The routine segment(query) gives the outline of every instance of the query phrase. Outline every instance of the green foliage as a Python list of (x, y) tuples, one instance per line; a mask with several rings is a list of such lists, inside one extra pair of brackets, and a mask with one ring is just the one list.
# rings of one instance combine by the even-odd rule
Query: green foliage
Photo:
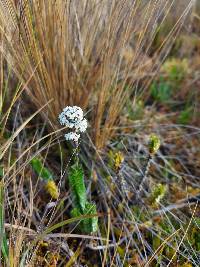
[(198, 228), (200, 228), (200, 218), (196, 217), (195, 216), (194, 221), (195, 223)]
[(169, 245), (166, 245), (164, 249), (164, 253), (168, 258), (172, 258), (174, 256), (174, 262), (177, 258), (177, 255), (173, 256), (175, 255), (173, 254), (176, 254), (176, 244), (175, 242), (171, 242), (171, 243), (170, 247)]
[(74, 218), (78, 217), (82, 215), (79, 209), (75, 207), (75, 209), (74, 207), (71, 211), (71, 215), (73, 219)]
[(172, 94), (172, 89), (170, 83), (166, 81), (161, 77), (160, 77), (159, 81), (154, 81), (151, 86), (150, 89), (151, 94), (154, 99), (162, 103), (166, 103), (170, 101)]
[(162, 69), (161, 69), (169, 81), (171, 82), (172, 86), (176, 86), (184, 79), (187, 74), (189, 70), (188, 63), (186, 59), (181, 60), (174, 58), (172, 58), (168, 60), (163, 64)]
[[(88, 233), (92, 233), (97, 231), (98, 227), (98, 219), (97, 217), (93, 217), (91, 218), (87, 218), (81, 221), (81, 225), (82, 225), (83, 232)], [(84, 212), (84, 215), (90, 215), (97, 214), (96, 207), (96, 205), (92, 203), (87, 202), (86, 205)]]
[[(141, 209), (141, 207), (136, 205), (132, 205), (134, 206), (131, 206), (132, 213), (134, 214), (134, 218), (138, 221), (140, 222), (144, 222), (148, 220), (148, 217), (145, 211), (146, 210)], [(130, 215), (132, 214), (128, 215), (128, 217), (131, 221), (132, 217), (132, 215)]]
[(85, 210), (86, 202), (86, 190), (84, 182), (84, 176), (82, 166), (76, 163), (70, 167), (69, 176), (69, 184), (72, 191), (73, 199), (74, 206), (78, 208), (79, 210), (83, 212)]
[[(84, 182), (84, 175), (82, 167), (79, 163), (76, 162), (75, 164), (71, 166), (69, 173), (69, 182), (70, 188), (72, 192), (73, 198), (73, 203), (74, 207), (71, 212), (71, 216), (74, 217), (78, 217), (82, 215), (92, 215), (97, 213), (96, 209), (96, 205), (87, 201), (86, 190)], [(97, 231), (98, 225), (98, 219), (96, 216), (91, 218), (86, 218), (80, 221), (79, 229), (83, 232), (86, 233), (92, 233)]]
[(119, 254), (121, 259), (123, 259), (125, 255), (126, 251), (126, 248), (119, 246), (117, 246), (117, 251)]
[(0, 243), (0, 248), (2, 252), (3, 256), (7, 262), (8, 259), (9, 251), (7, 243), (7, 240), (4, 227), (4, 189), (3, 184), (4, 183), (0, 182)]
[(33, 158), (30, 163), (31, 163), (31, 165), (33, 169), (37, 174), (39, 176), (44, 180), (48, 181), (49, 180), (53, 180), (53, 176), (51, 172), (45, 167), (44, 166), (42, 162), (39, 158)]
[(188, 73), (189, 72), (188, 63), (186, 59), (182, 60), (174, 59), (172, 58), (164, 63), (161, 69), (161, 74), (159, 78), (151, 84), (150, 90), (151, 92), (151, 96), (157, 101), (161, 103), (167, 104), (167, 103), (171, 102), (172, 99), (175, 92), (179, 89), (182, 82)]
[(180, 113), (180, 114), (178, 118), (178, 123), (181, 124), (188, 124), (190, 121), (192, 117), (192, 109), (193, 108), (189, 107), (185, 109)]
[(155, 235), (153, 235), (152, 240), (152, 246), (155, 252), (157, 250), (162, 243), (162, 241), (160, 237)]
[[(176, 162), (174, 160), (170, 159), (169, 158), (168, 164), (170, 165), (165, 164), (164, 163), (164, 168), (161, 170), (162, 176), (166, 178), (166, 180), (170, 180), (171, 183), (180, 183), (181, 181), (181, 177), (179, 175), (175, 175), (174, 173), (169, 170), (172, 169), (176, 167)], [(169, 167), (170, 166), (170, 169)]]

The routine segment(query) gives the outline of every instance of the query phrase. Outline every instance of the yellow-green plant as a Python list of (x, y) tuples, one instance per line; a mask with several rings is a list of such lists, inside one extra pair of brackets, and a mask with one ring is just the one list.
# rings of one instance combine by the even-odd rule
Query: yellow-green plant
[(164, 197), (167, 191), (167, 186), (160, 183), (159, 183), (155, 185), (152, 190), (150, 198), (151, 203), (157, 205)]
[(158, 136), (154, 134), (152, 134), (149, 139), (149, 151), (150, 155), (154, 155), (159, 149), (160, 147), (160, 140)]
[(147, 162), (144, 169), (143, 174), (143, 179), (140, 185), (138, 193), (139, 194), (142, 189), (142, 187), (144, 184), (147, 178), (149, 171), (151, 163), (152, 160), (154, 156), (158, 151), (160, 147), (160, 140), (158, 136), (154, 134), (151, 134), (150, 138), (149, 136), (148, 148), (149, 156), (148, 154)]

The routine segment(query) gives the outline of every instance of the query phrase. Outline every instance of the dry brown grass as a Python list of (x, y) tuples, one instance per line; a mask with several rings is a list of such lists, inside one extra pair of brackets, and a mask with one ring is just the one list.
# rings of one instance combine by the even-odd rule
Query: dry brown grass
[[(4, 40), (4, 45), (0, 48), (20, 81), (25, 87), (31, 99), (37, 107), (44, 106), (48, 101), (52, 100), (48, 107), (48, 117), (53, 129), (57, 124), (57, 116), (63, 107), (67, 105), (78, 105), (89, 111), (93, 140), (98, 150), (102, 148), (111, 137), (115, 131), (119, 115), (125, 103), (127, 97), (134, 96), (139, 80), (151, 72), (153, 62), (149, 59), (148, 54), (158, 26), (163, 20), (173, 6), (173, 1), (169, 0), (165, 1), (134, 1), (130, 0), (114, 1), (105, 0), (101, 1), (86, 0), (72, 1), (65, 1), (61, 0), (53, 1), (36, 0), (32, 1), (19, 1), (5, 0), (0, 3), (1, 32)], [(178, 22), (175, 29), (171, 32), (170, 39), (176, 34), (189, 9), (188, 7), (182, 18)], [(164, 43), (158, 52), (163, 58), (163, 53), (169, 49), (169, 43)], [(42, 115), (47, 116), (47, 110)]]

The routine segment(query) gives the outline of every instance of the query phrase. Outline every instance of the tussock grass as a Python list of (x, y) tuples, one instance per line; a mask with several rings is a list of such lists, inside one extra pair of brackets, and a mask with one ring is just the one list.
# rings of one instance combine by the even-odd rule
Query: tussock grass
[[(153, 67), (152, 62), (148, 57), (152, 43), (158, 29), (165, 20), (169, 12), (174, 6), (173, 1), (156, 1), (151, 0), (146, 3), (142, 1), (123, 0), (119, 1), (94, 1), (90, 0), (84, 1), (43, 1), (39, 0), (31, 1), (17, 1), (7, 0), (0, 3), (1, 34), (5, 44), (0, 48), (20, 81), (24, 86), (34, 104), (38, 107), (44, 106), (50, 100), (47, 111), (50, 123), (54, 128), (57, 124), (57, 115), (64, 106), (77, 104), (90, 112), (92, 137), (97, 149), (102, 148), (114, 133), (121, 112), (128, 97), (134, 97), (139, 80), (158, 69)], [(188, 1), (188, 5), (167, 34), (163, 44), (159, 47), (155, 62), (161, 57), (167, 53), (191, 6), (191, 1)], [(47, 115), (46, 110), (42, 115)]]

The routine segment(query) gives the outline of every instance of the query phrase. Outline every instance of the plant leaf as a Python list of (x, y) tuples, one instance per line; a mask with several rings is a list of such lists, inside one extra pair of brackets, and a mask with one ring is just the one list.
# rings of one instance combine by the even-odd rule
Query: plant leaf
[[(94, 216), (96, 217), (88, 218), (83, 220), (83, 228), (85, 233), (93, 233), (97, 231), (98, 227), (98, 217)], [(93, 215), (97, 214), (96, 205), (92, 203), (87, 202), (86, 205), (86, 207), (84, 211), (84, 215)]]
[(30, 161), (32, 162), (30, 162), (33, 169), (37, 174), (39, 176), (44, 180), (53, 180), (53, 176), (51, 172), (46, 168), (45, 168), (43, 164), (39, 158), (35, 158)]
[(83, 213), (85, 209), (86, 203), (86, 190), (84, 182), (84, 176), (82, 166), (76, 163), (75, 164), (71, 166), (69, 173), (69, 184), (72, 191), (74, 204), (75, 207), (79, 208), (82, 214)]

